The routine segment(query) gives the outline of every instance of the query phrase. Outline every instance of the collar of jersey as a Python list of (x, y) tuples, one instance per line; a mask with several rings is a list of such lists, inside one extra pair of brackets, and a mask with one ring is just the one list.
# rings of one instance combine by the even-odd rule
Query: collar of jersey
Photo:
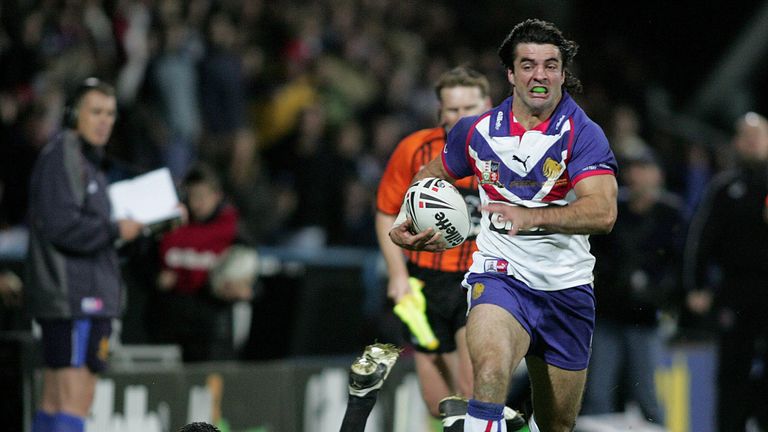
[[(517, 122), (512, 111), (512, 103), (513, 97), (511, 96), (505, 100), (491, 112), (489, 134), (492, 137), (515, 136), (521, 136), (529, 130), (525, 129), (521, 124)], [(564, 90), (562, 99), (553, 113), (549, 118), (530, 130), (538, 131), (544, 134), (553, 134), (558, 132), (551, 129), (551, 120), (562, 115), (569, 116), (573, 114), (575, 104), (568, 93)], [(500, 115), (502, 120), (498, 128), (495, 127), (495, 123)]]

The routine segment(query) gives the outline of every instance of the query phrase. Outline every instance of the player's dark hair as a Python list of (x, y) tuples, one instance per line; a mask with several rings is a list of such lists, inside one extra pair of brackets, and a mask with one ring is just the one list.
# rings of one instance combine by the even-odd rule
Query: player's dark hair
[(528, 19), (517, 24), (506, 37), (498, 50), (498, 54), (504, 66), (508, 69), (514, 70), (514, 64), (517, 45), (522, 43), (549, 44), (558, 47), (562, 58), (563, 70), (567, 74), (563, 87), (571, 93), (581, 92), (582, 88), (580, 81), (570, 70), (575, 56), (578, 50), (578, 43), (565, 38), (560, 30), (553, 23), (537, 19)]
[(488, 79), (481, 73), (471, 68), (464, 66), (458, 66), (442, 74), (435, 86), (435, 90), (438, 100), (441, 100), (441, 90), (445, 88), (464, 87), (478, 87), (481, 91), (482, 97), (488, 96), (490, 91), (490, 85)]
[(195, 423), (190, 423), (182, 427), (178, 432), (222, 432), (217, 427), (211, 424), (204, 422), (193, 422)]

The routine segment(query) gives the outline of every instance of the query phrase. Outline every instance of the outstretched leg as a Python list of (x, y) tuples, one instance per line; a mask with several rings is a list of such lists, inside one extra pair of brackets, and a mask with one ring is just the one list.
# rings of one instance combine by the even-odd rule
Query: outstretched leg
[(349, 395), (345, 415), (340, 428), (340, 432), (363, 432), (368, 418), (377, 400), (378, 392), (398, 358), (401, 350), (393, 345), (385, 344), (374, 344), (366, 347), (362, 356), (358, 357), (352, 364), (350, 368), (348, 389)]

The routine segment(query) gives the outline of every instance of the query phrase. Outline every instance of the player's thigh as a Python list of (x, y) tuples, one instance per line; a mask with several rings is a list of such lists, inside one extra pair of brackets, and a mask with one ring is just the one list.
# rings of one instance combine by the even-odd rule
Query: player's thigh
[[(475, 384), (475, 396), (485, 400), (506, 399), (506, 388), (513, 370), (526, 353), (530, 344), (530, 336), (518, 321), (506, 310), (497, 305), (489, 304), (479, 304), (471, 309), (467, 325), (467, 339), (469, 351), (474, 370)], [(484, 394), (478, 394), (480, 388), (484, 388)]]
[(541, 430), (555, 432), (572, 430), (579, 411), (587, 373), (586, 369), (573, 371), (546, 364), (541, 358), (534, 356), (528, 356), (526, 360), (532, 387), (532, 394), (534, 413), (537, 423)]

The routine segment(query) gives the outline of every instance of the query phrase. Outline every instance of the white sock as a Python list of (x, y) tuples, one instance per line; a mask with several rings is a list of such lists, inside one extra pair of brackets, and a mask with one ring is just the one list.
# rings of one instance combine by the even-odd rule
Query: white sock
[(507, 432), (505, 421), (503, 419), (495, 421), (475, 418), (467, 415), (465, 419), (464, 428), (464, 432)]
[(529, 428), (530, 432), (540, 432), (540, 430), (538, 426), (535, 421), (534, 415), (532, 414), (530, 419), (528, 423)]
[(485, 402), (481, 402), (474, 399), (470, 399), (464, 424), (464, 432), (507, 432), (503, 412), (504, 405)]

